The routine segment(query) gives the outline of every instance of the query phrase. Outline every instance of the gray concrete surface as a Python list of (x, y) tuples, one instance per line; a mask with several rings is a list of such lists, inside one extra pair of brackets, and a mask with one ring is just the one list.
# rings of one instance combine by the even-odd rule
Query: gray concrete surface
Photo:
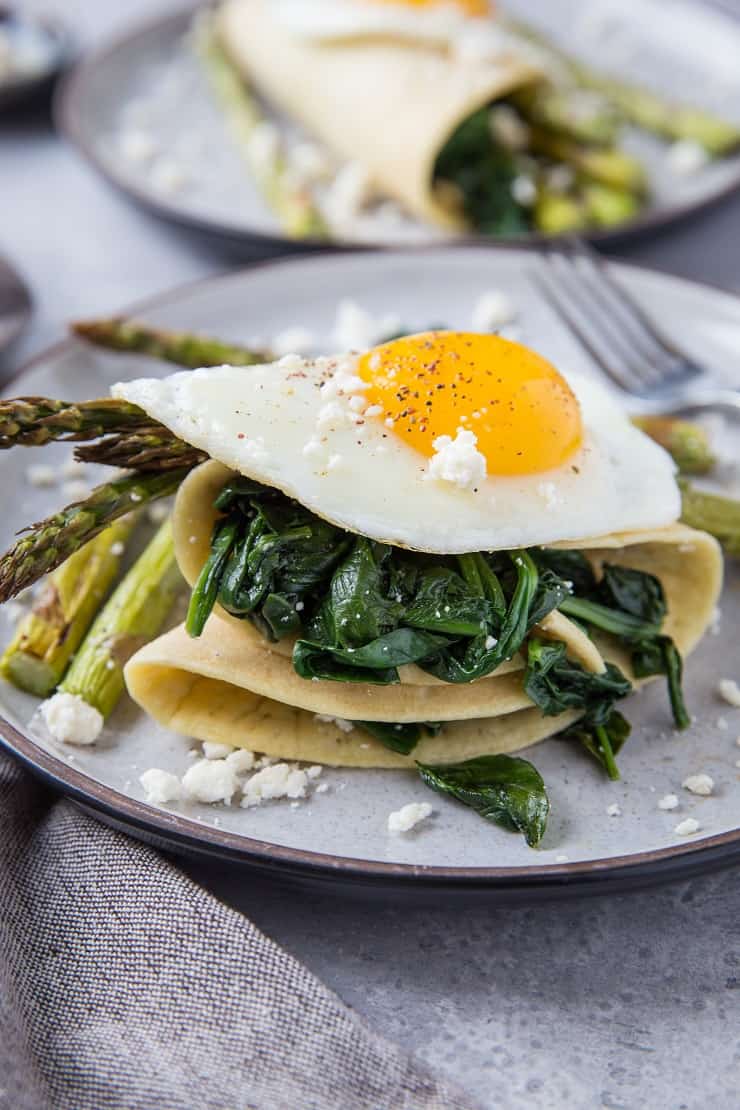
[[(613, 1110), (733, 1110), (740, 1106), (740, 892), (737, 869), (651, 892), (527, 908), (443, 906), (413, 910), (388, 903), (363, 904), (271, 887), (244, 874), (230, 875), (202, 865), (189, 866), (192, 876), (247, 915), (305, 962), (377, 1028), (456, 1080), (485, 1106), (528, 1110), (609, 1108)], [(180, 282), (224, 269), (231, 260), (139, 212), (111, 191), (39, 120), (0, 121), (0, 248), (24, 273), (37, 299), (33, 325), (13, 356), (14, 364), (61, 337), (66, 319), (109, 311)], [(739, 197), (687, 224), (618, 252), (623, 256), (740, 290), (740, 201)], [(144, 0), (116, 4), (99, 0), (57, 0), (42, 5), (65, 16), (89, 44), (161, 6)]]

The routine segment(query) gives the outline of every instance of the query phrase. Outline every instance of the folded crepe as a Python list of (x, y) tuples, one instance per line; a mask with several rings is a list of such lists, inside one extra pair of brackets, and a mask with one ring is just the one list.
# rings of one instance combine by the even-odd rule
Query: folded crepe
[[(517, 751), (564, 729), (580, 716), (575, 711), (545, 718), (523, 691), (524, 660), (518, 654), (490, 675), (467, 685), (444, 684), (415, 666), (400, 668), (400, 684), (388, 686), (303, 679), (295, 673), (290, 658), (292, 642), (267, 643), (252, 625), (216, 608), (201, 639), (191, 639), (181, 626), (147, 646), (130, 660), (125, 673), (130, 695), (159, 723), (191, 737), (246, 747), (277, 757), (335, 765), (377, 767), (413, 766), (416, 760), (433, 763), (458, 762), (478, 755)], [(677, 523), (666, 527), (551, 545), (582, 550), (597, 571), (604, 560), (651, 573), (661, 580), (669, 608), (663, 628), (684, 656), (693, 649), (711, 621), (721, 585), (723, 561), (715, 539)], [(215, 513), (213, 500), (233, 472), (213, 460), (194, 471), (179, 490), (173, 522), (178, 562), (188, 584), (193, 585), (209, 553)], [(636, 684), (627, 652), (607, 635), (588, 637), (562, 613), (553, 611), (536, 630), (539, 636), (564, 642), (569, 656), (594, 673), (613, 661)], [(408, 757), (389, 750), (359, 727), (347, 728), (351, 721), (398, 723), (428, 721), (443, 722), (440, 733), (422, 738)]]
[(467, 227), (461, 214), (442, 201), (433, 188), (434, 167), (440, 153), (458, 126), (481, 108), (542, 76), (539, 70), (502, 36), (500, 52), (479, 59), (442, 49), (437, 43), (401, 36), (364, 34), (319, 39), (299, 34), (281, 19), (278, 5), (269, 0), (226, 0), (217, 14), (219, 36), (229, 54), (250, 85), (270, 103), (324, 142), (337, 156), (362, 164), (375, 186), (419, 218), (454, 231)]

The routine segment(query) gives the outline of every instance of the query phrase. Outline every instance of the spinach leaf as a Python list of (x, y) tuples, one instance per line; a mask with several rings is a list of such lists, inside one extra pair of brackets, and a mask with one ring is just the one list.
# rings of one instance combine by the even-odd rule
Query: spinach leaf
[(566, 585), (570, 584), (569, 592), (582, 597), (588, 597), (596, 591), (597, 582), (593, 569), (589, 561), (580, 551), (542, 548), (534, 549), (531, 553), (541, 570), (546, 567)]
[(399, 681), (397, 667), (420, 660), (435, 653), (448, 642), (444, 638), (419, 630), (408, 628), (399, 628), (359, 648), (343, 648), (303, 639), (296, 642), (293, 653), (293, 667), (300, 676), (309, 679), (316, 678), (387, 685)]
[(414, 749), (425, 732), (435, 736), (442, 727), (439, 723), (420, 723), (397, 724), (380, 722), (354, 721), (353, 723), (378, 740), (391, 750), (407, 756)]
[(615, 758), (630, 735), (631, 726), (618, 710), (613, 710), (604, 723), (590, 727), (582, 720), (577, 722), (559, 734), (559, 738), (577, 742), (600, 763), (610, 778), (616, 782), (620, 777)]
[(567, 615), (617, 636), (631, 651), (631, 662), (637, 677), (660, 674), (667, 676), (670, 701), (675, 725), (679, 730), (688, 727), (690, 720), (684, 701), (682, 689), (682, 660), (677, 648), (670, 638), (661, 633), (661, 626), (668, 610), (662, 585), (654, 575), (636, 569), (605, 564), (602, 578), (588, 598), (570, 597), (563, 601), (560, 608)]
[(544, 783), (536, 768), (526, 760), (506, 755), (489, 755), (454, 764), (432, 766), (416, 763), (423, 781), (434, 790), (453, 797), (477, 811), (480, 815), (508, 830), (522, 832), (530, 846), (535, 847), (541, 840), (544, 834), (550, 806)]
[(462, 195), (464, 213), (473, 228), (483, 234), (504, 236), (522, 233), (528, 229), (528, 219), (525, 211), (514, 199), (512, 187), (518, 172), (517, 163), (511, 153), (495, 143), (490, 125), (488, 108), (482, 108), (467, 119), (455, 130), (442, 149), (437, 159), (434, 172), (435, 178), (454, 184)]
[(626, 696), (633, 690), (631, 684), (615, 665), (608, 664), (603, 674), (593, 674), (567, 658), (565, 644), (557, 642), (544, 642), (532, 636), (529, 641), (524, 687), (527, 694), (546, 716), (558, 715), (568, 709), (583, 710), (583, 717), (562, 734), (580, 742), (601, 761), (611, 778), (620, 778), (614, 757), (629, 735), (629, 725), (614, 709), (614, 702)]
[(190, 636), (196, 638), (201, 635), (207, 620), (216, 602), (221, 578), (239, 532), (239, 521), (228, 519), (216, 525), (213, 536), (211, 551), (201, 571), (191, 596), (186, 619), (186, 630)]

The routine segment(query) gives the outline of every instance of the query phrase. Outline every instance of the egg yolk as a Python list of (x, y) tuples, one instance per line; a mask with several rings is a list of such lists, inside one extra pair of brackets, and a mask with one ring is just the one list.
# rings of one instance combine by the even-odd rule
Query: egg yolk
[(488, 475), (533, 475), (558, 467), (572, 457), (582, 443), (583, 431), (579, 403), (567, 382), (546, 359), (524, 346), (495, 335), (445, 331), (416, 334), (386, 343), (364, 354), (359, 360), (358, 375), (370, 385), (365, 394), (370, 405), (381, 406), (383, 419), (396, 435), (429, 458), (434, 454), (434, 440), (444, 435), (454, 438), (461, 427), (477, 435), (477, 448), (486, 458)]
[(438, 7), (443, 3), (447, 6), (451, 5), (461, 10), (471, 17), (484, 17), (492, 14), (492, 5), (486, 0), (372, 0), (376, 3), (387, 3), (402, 4), (407, 7), (422, 8)]

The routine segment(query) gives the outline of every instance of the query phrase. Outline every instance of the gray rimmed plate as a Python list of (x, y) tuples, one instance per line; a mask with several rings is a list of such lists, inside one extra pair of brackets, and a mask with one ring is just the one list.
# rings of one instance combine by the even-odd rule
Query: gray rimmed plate
[[(286, 239), (250, 179), (186, 39), (192, 8), (132, 32), (86, 58), (66, 83), (58, 102), (58, 117), (65, 132), (101, 174), (139, 203), (167, 219), (233, 245), (275, 252), (326, 244)], [(740, 117), (740, 73), (735, 62), (740, 53), (740, 22), (695, 0), (594, 0), (585, 6), (571, 0), (543, 5), (533, 0), (510, 0), (507, 9), (545, 30), (570, 51), (597, 61), (605, 69), (684, 99), (688, 89), (698, 105)], [(726, 158), (684, 177), (670, 169), (666, 145), (649, 135), (627, 135), (626, 145), (644, 159), (654, 200), (638, 218), (610, 231), (596, 231), (589, 237), (598, 242), (646, 232), (707, 206), (740, 186), (740, 154)], [(372, 245), (432, 241), (439, 235), (409, 220), (400, 227), (359, 229), (354, 246), (371, 237)]]
[[(388, 886), (415, 896), (425, 891), (482, 891), (502, 897), (554, 896), (577, 891), (654, 882), (740, 859), (739, 711), (722, 702), (715, 691), (719, 677), (740, 677), (740, 662), (733, 630), (740, 619), (740, 573), (729, 567), (719, 631), (709, 634), (687, 665), (686, 692), (697, 723), (684, 735), (673, 734), (662, 682), (631, 698), (626, 709), (636, 731), (620, 758), (623, 781), (610, 784), (589, 759), (561, 741), (551, 739), (527, 752), (547, 781), (553, 813), (542, 849), (532, 852), (520, 838), (497, 829), (456, 804), (432, 794), (407, 772), (325, 770), (323, 778), (330, 788), (295, 807), (277, 802), (253, 809), (180, 803), (163, 810), (146, 805), (138, 776), (151, 765), (184, 773), (192, 743), (156, 726), (124, 701), (95, 749), (63, 748), (34, 737), (28, 727), (36, 702), (6, 685), (0, 685), (0, 732), (6, 745), (37, 772), (108, 820), (165, 847), (236, 861), (305, 881), (343, 883), (355, 890)], [(376, 319), (394, 314), (407, 328), (422, 329), (433, 321), (469, 329), (473, 305), (482, 293), (503, 289), (518, 309), (518, 335), (561, 366), (590, 373), (585, 354), (539, 299), (528, 275), (538, 256), (524, 249), (488, 250), (463, 248), (414, 251), (340, 253), (267, 263), (193, 285), (136, 308), (136, 315), (161, 326), (199, 330), (242, 341), (272, 336), (291, 326), (309, 327), (328, 348), (338, 302), (350, 295)], [(733, 381), (740, 382), (740, 300), (728, 294), (650, 271), (619, 265), (614, 270), (666, 330)], [(86, 397), (103, 394), (114, 380), (172, 370), (136, 356), (101, 353), (70, 340), (36, 359), (13, 382), (12, 393)], [(31, 487), (25, 473), (31, 460), (62, 461), (70, 448), (58, 445), (41, 455), (19, 449), (3, 456), (0, 495), (0, 542), (5, 547), (18, 527), (59, 507), (62, 491)], [(388, 836), (387, 814), (414, 800), (432, 801), (435, 815), (407, 837)], [(708, 772), (717, 784), (711, 798), (697, 798), (681, 788), (685, 776)], [(700, 832), (690, 839), (677, 836), (674, 826), (689, 815), (700, 821)], [(667, 813), (657, 803), (668, 792), (679, 795), (680, 808)], [(3, 640), (11, 628), (0, 610)], [(616, 803), (621, 815), (609, 816), (606, 809)]]

